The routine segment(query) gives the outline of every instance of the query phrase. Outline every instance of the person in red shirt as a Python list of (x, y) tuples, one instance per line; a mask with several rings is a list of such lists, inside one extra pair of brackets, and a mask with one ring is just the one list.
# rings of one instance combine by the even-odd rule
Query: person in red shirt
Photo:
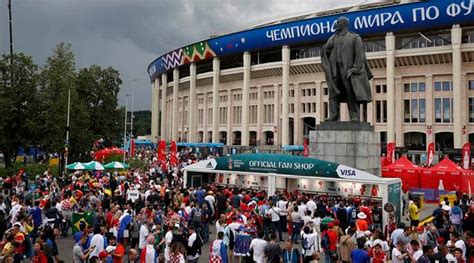
[(36, 242), (34, 245), (34, 254), (32, 260), (33, 263), (48, 263), (48, 259), (45, 253), (42, 248), (42, 246), (40, 242)]
[(372, 211), (367, 205), (367, 201), (363, 200), (360, 207), (359, 206), (359, 211), (362, 212), (366, 215), (366, 219), (367, 223), (369, 226), (372, 225)]
[(336, 229), (335, 228), (334, 223), (330, 222), (328, 225), (327, 235), (329, 240), (329, 250), (331, 254), (331, 256), (334, 262), (338, 261), (337, 260), (337, 244), (339, 239), (339, 235)]
[(369, 257), (373, 259), (372, 263), (381, 263), (386, 262), (386, 256), (384, 252), (380, 243), (376, 243), (374, 247), (370, 248), (369, 253)]
[(359, 231), (364, 232), (368, 230), (369, 229), (368, 224), (367, 220), (366, 222), (367, 216), (365, 213), (361, 212), (357, 214), (358, 219), (356, 221), (356, 230)]
[(111, 255), (113, 259), (113, 263), (121, 263), (123, 262), (123, 258), (125, 254), (125, 250), (124, 246), (120, 243), (118, 243), (116, 242), (116, 238), (115, 236), (111, 236), (109, 239), (109, 245), (111, 246), (115, 246), (116, 248), (111, 253)]

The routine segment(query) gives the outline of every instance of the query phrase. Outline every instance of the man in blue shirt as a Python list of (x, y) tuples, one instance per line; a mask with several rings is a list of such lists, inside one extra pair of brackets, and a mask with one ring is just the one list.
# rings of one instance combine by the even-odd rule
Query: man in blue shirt
[(33, 222), (33, 226), (34, 226), (33, 230), (31, 234), (32, 239), (32, 243), (34, 244), (38, 235), (38, 230), (42, 224), (43, 222), (42, 211), (39, 207), (40, 202), (39, 201), (35, 201), (35, 205), (34, 207), (30, 209), (30, 214), (32, 218)]
[(364, 250), (364, 246), (366, 242), (366, 238), (364, 237), (360, 237), (362, 238), (357, 239), (357, 244), (358, 248), (352, 251), (351, 255), (352, 263), (368, 263), (370, 262), (370, 258), (367, 252), (367, 251)]

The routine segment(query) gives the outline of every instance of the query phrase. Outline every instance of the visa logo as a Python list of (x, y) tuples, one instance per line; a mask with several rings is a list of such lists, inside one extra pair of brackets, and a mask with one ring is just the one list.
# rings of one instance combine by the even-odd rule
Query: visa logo
[(341, 175), (344, 176), (356, 176), (356, 174), (355, 170), (349, 169), (341, 169)]

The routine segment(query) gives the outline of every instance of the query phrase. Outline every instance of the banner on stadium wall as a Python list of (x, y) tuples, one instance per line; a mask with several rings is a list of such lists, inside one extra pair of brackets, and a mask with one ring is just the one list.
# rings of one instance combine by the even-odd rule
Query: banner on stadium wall
[(350, 30), (363, 36), (380, 35), (389, 32), (395, 32), (410, 30), (421, 30), (431, 28), (439, 28), (459, 24), (473, 23), (474, 17), (474, 0), (432, 0), (419, 2), (393, 5), (385, 7), (338, 14), (266, 26), (239, 32), (205, 40), (170, 52), (160, 57), (151, 63), (147, 70), (151, 80), (163, 73), (174, 68), (214, 57), (221, 57), (239, 54), (249, 51), (273, 48), (285, 45), (294, 45), (309, 42), (326, 41), (335, 31), (335, 21), (341, 16), (346, 16), (350, 23)]

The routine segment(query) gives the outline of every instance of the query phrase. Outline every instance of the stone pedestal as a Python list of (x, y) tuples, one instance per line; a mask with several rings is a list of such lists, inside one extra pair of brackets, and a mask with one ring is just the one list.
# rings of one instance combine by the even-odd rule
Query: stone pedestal
[(379, 133), (375, 132), (373, 128), (369, 123), (363, 122), (324, 122), (317, 126), (315, 131), (310, 131), (309, 138), (309, 155), (315, 158), (349, 166), (357, 169), (371, 173), (381, 177), (380, 162), (380, 141)]

